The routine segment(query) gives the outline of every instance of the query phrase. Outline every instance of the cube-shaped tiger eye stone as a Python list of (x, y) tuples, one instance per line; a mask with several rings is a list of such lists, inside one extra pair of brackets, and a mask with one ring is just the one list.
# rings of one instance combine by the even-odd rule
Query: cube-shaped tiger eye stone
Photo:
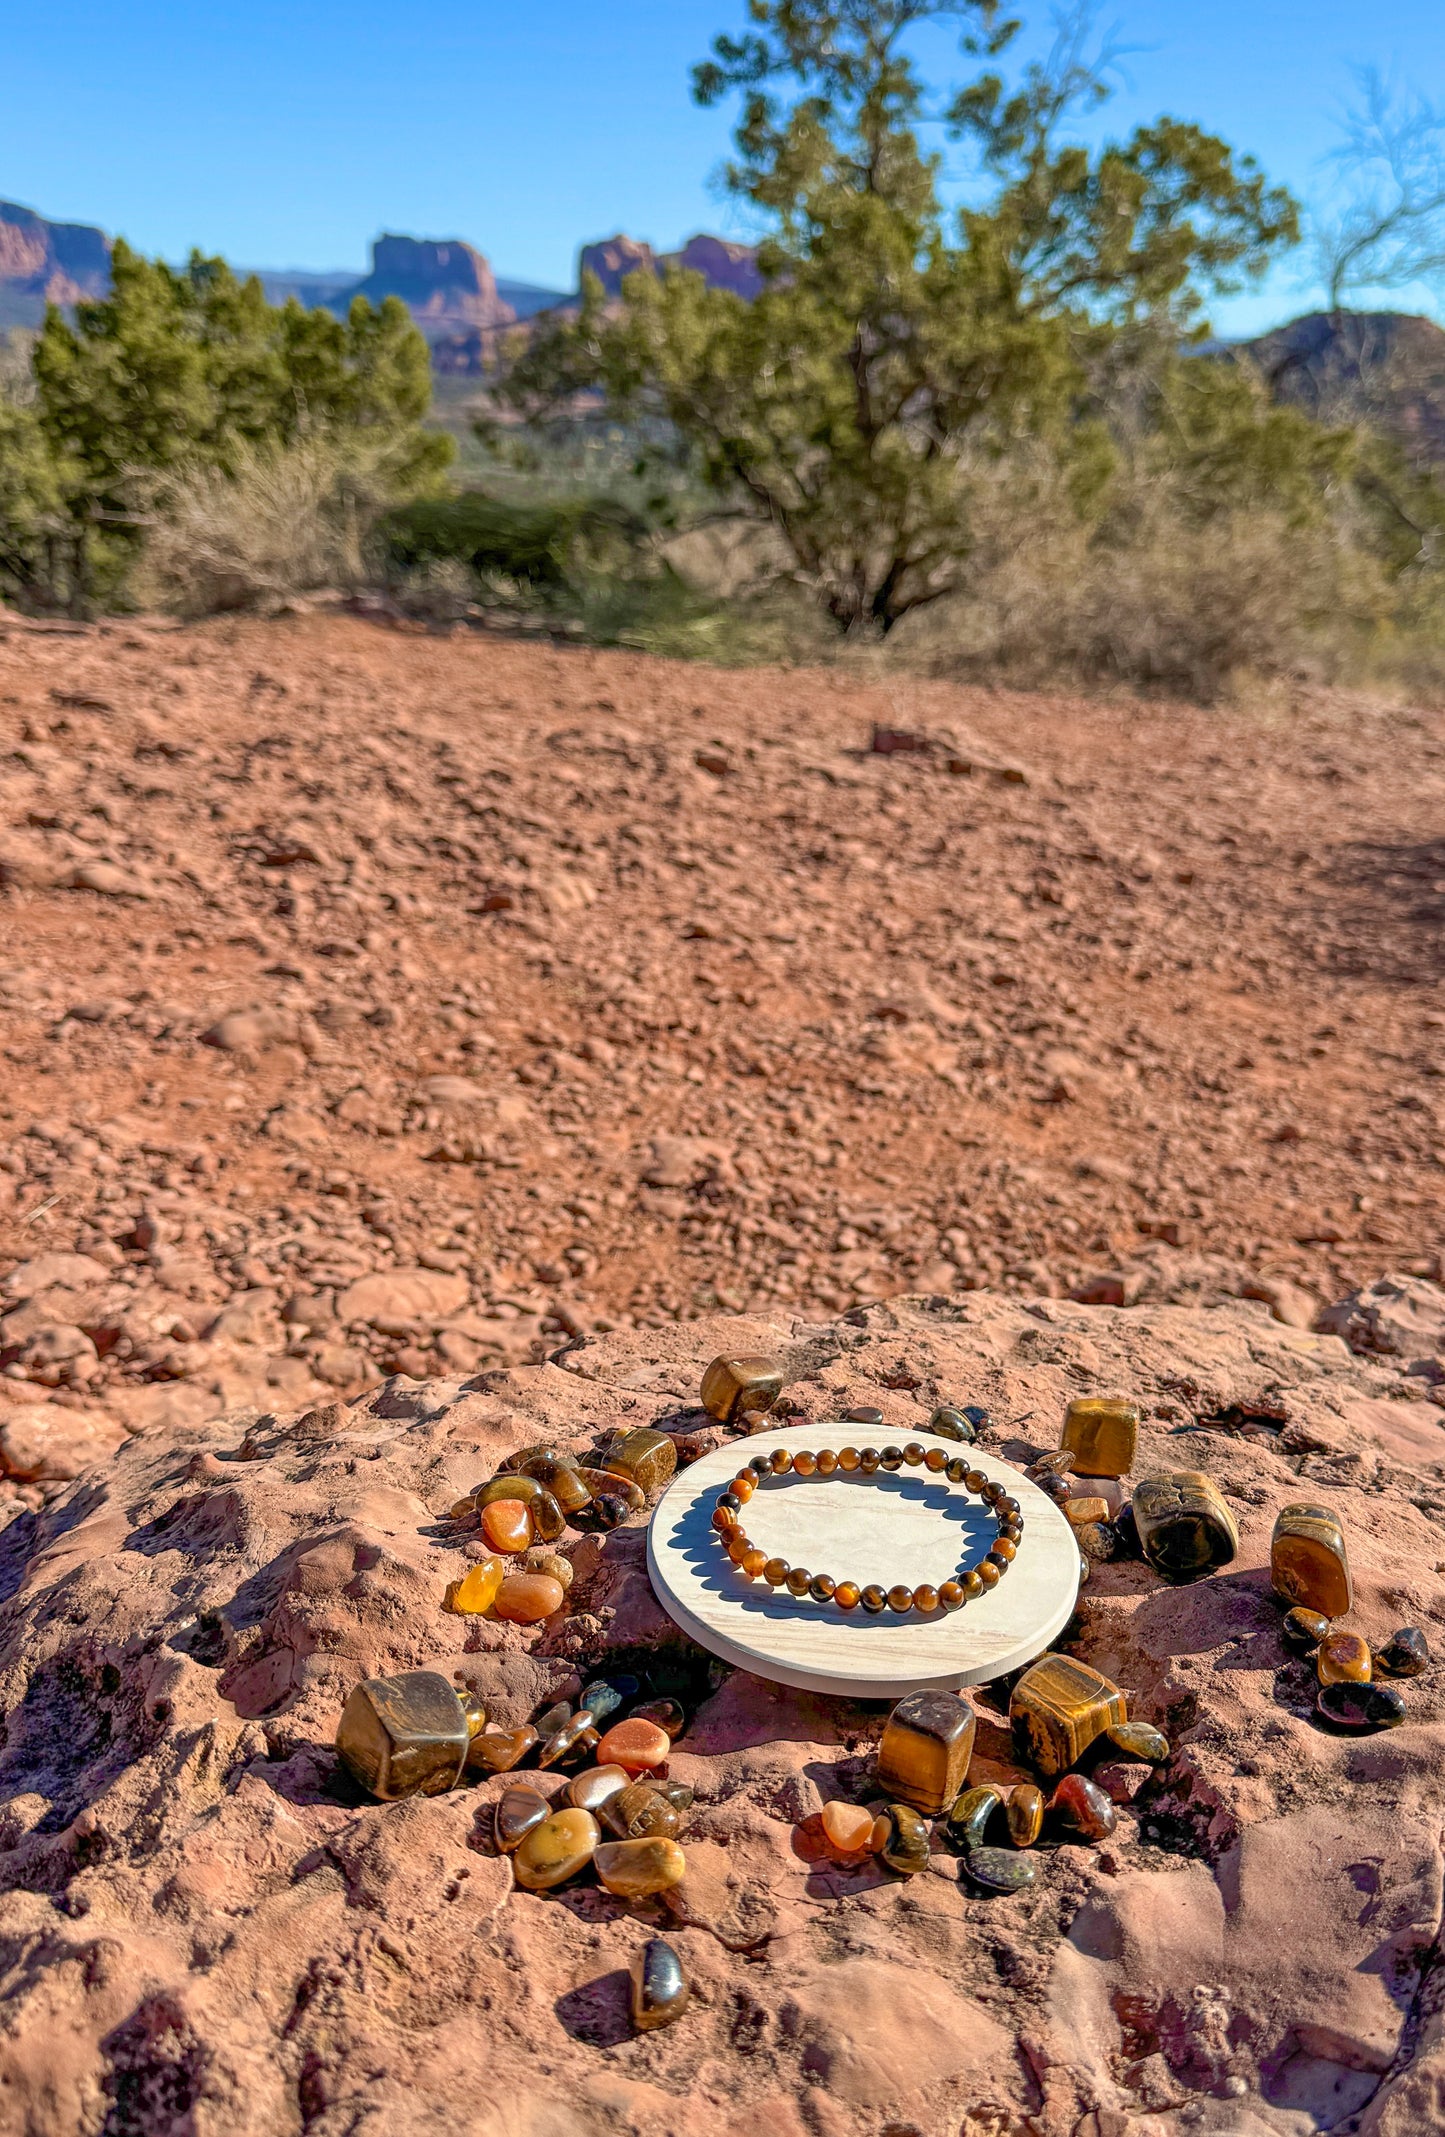
[(1127, 1719), (1126, 1695), (1101, 1673), (1065, 1654), (1047, 1654), (1025, 1672), (1014, 1687), (1009, 1709), (1016, 1753), (1051, 1778), (1073, 1766), (1099, 1734)]
[(624, 1434), (609, 1450), (604, 1459), (603, 1469), (628, 1478), (646, 1494), (658, 1489), (670, 1479), (676, 1469), (676, 1446), (670, 1435), (648, 1428), (638, 1428)]
[(1125, 1401), (1096, 1398), (1075, 1398), (1067, 1408), (1060, 1446), (1074, 1455), (1074, 1469), (1079, 1475), (1117, 1477), (1125, 1475), (1133, 1466), (1137, 1444), (1138, 1414), (1135, 1406)]
[(392, 1800), (416, 1794), (439, 1794), (452, 1788), (461, 1776), (471, 1740), (466, 1711), (448, 1679), (433, 1671), (416, 1671), (365, 1680), (353, 1690), (342, 1713), (335, 1742), (338, 1753), (355, 1778), (379, 1800)]
[(908, 1695), (895, 1706), (885, 1727), (878, 1757), (878, 1784), (890, 1797), (909, 1804), (929, 1816), (936, 1816), (956, 1800), (965, 1780), (977, 1726), (975, 1711), (968, 1702), (949, 1692), (925, 1691)]
[(746, 1412), (765, 1413), (772, 1409), (783, 1389), (783, 1367), (777, 1359), (763, 1356), (733, 1357), (723, 1355), (714, 1359), (705, 1370), (701, 1385), (701, 1404), (709, 1414), (723, 1423), (733, 1424)]
[(1270, 1553), (1271, 1582), (1275, 1592), (1291, 1605), (1311, 1609), (1331, 1619), (1346, 1615), (1353, 1607), (1353, 1591), (1343, 1532), (1338, 1518), (1328, 1510), (1307, 1503), (1293, 1503), (1281, 1508), (1274, 1525)]
[(1135, 1486), (1132, 1501), (1133, 1519), (1143, 1553), (1156, 1570), (1172, 1579), (1190, 1580), (1232, 1561), (1238, 1552), (1239, 1534), (1234, 1516), (1210, 1477), (1198, 1472), (1173, 1472), (1147, 1476)]
[(636, 1955), (631, 1964), (630, 1999), (632, 2021), (639, 2031), (656, 2029), (674, 2022), (686, 2009), (691, 1991), (678, 1953), (662, 1938), (653, 1938)]

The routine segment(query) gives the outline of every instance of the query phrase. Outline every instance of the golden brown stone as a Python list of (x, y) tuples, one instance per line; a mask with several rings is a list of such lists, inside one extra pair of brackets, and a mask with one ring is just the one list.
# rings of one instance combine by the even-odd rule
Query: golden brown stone
[(1051, 1778), (1073, 1766), (1097, 1736), (1128, 1718), (1124, 1693), (1102, 1674), (1064, 1654), (1047, 1654), (1025, 1672), (1014, 1687), (1009, 1710), (1017, 1754)]
[(1275, 1592), (1291, 1605), (1314, 1610), (1331, 1619), (1346, 1616), (1353, 1606), (1353, 1590), (1342, 1526), (1334, 1514), (1313, 1504), (1295, 1502), (1281, 1508), (1273, 1527), (1270, 1555), (1271, 1581)]
[(670, 1435), (648, 1428), (639, 1427), (622, 1435), (607, 1452), (603, 1466), (608, 1471), (629, 1478), (647, 1495), (670, 1480), (676, 1468), (676, 1446)]
[(1081, 1476), (1121, 1477), (1132, 1468), (1137, 1447), (1138, 1413), (1134, 1405), (1125, 1401), (1097, 1398), (1076, 1398), (1067, 1406), (1060, 1447), (1072, 1454), (1074, 1471)]
[(1033, 1783), (1023, 1783), (1015, 1786), (1010, 1792), (1006, 1806), (1006, 1816), (1010, 1837), (1015, 1847), (1026, 1848), (1033, 1845), (1042, 1830), (1045, 1805), (1042, 1791)]
[(496, 1556), (488, 1556), (472, 1566), (467, 1573), (449, 1584), (445, 1594), (444, 1609), (455, 1614), (482, 1614), (491, 1606), (502, 1583), (506, 1570), (502, 1560)]
[(591, 1494), (580, 1473), (580, 1466), (574, 1458), (545, 1450), (527, 1455), (523, 1473), (534, 1478), (550, 1492), (568, 1516), (583, 1511), (590, 1502)]
[(521, 1474), (500, 1473), (477, 1487), (473, 1495), (473, 1503), (479, 1513), (485, 1506), (500, 1501), (516, 1501), (529, 1505), (545, 1488), (533, 1477)]
[(625, 1768), (614, 1765), (588, 1768), (572, 1780), (567, 1791), (568, 1803), (599, 1817), (608, 1801), (632, 1785)]
[(686, 2010), (690, 1992), (686, 1975), (677, 1952), (663, 1938), (650, 1939), (631, 1962), (630, 2003), (633, 2022), (639, 2031), (656, 2029), (672, 2023)]
[(1132, 1503), (1134, 1521), (1144, 1554), (1159, 1572), (1173, 1579), (1189, 1580), (1232, 1561), (1238, 1552), (1239, 1536), (1235, 1518), (1211, 1478), (1199, 1472), (1171, 1472), (1145, 1476), (1134, 1488)]
[(904, 1875), (916, 1874), (926, 1868), (929, 1860), (929, 1829), (924, 1820), (910, 1804), (892, 1801), (883, 1810), (884, 1835), (878, 1851), (889, 1866)]
[(783, 1369), (778, 1360), (767, 1357), (736, 1357), (720, 1356), (712, 1361), (704, 1372), (701, 1387), (701, 1403), (709, 1414), (724, 1423), (733, 1424), (746, 1412), (764, 1413), (772, 1409), (783, 1389)]
[(681, 1827), (681, 1813), (643, 1781), (633, 1782), (606, 1802), (600, 1815), (608, 1831), (620, 1839), (635, 1839), (676, 1836)]
[(1321, 1685), (1345, 1681), (1369, 1683), (1373, 1675), (1373, 1658), (1367, 1641), (1359, 1634), (1333, 1629), (1321, 1642), (1316, 1655), (1317, 1673)]
[(337, 1752), (356, 1779), (380, 1800), (392, 1800), (416, 1794), (432, 1795), (448, 1791), (460, 1778), (471, 1740), (466, 1713), (452, 1685), (436, 1671), (415, 1671), (366, 1680), (354, 1688), (342, 1712), (336, 1738)]
[(672, 1743), (665, 1731), (653, 1722), (628, 1718), (613, 1725), (601, 1739), (598, 1754), (598, 1764), (617, 1763), (636, 1775), (661, 1765), (667, 1760)]
[(1071, 1525), (1076, 1528), (1106, 1522), (1109, 1517), (1109, 1507), (1106, 1499), (1096, 1496), (1072, 1497), (1065, 1502), (1062, 1509)]
[(584, 1710), (566, 1719), (552, 1732), (544, 1734), (537, 1753), (537, 1763), (540, 1768), (548, 1768), (560, 1764), (575, 1754), (584, 1757), (597, 1746), (599, 1738), (589, 1711)]
[(682, 1882), (686, 1868), (686, 1858), (681, 1846), (672, 1838), (658, 1837), (605, 1842), (596, 1848), (594, 1862), (599, 1880), (607, 1891), (615, 1896), (631, 1899), (645, 1898), (668, 1890)]
[(466, 1762), (469, 1771), (487, 1773), (511, 1771), (522, 1762), (538, 1741), (538, 1732), (528, 1725), (515, 1730), (484, 1729), (470, 1740)]
[(601, 1836), (596, 1819), (587, 1811), (571, 1807), (553, 1813), (527, 1835), (512, 1857), (516, 1882), (527, 1890), (549, 1890), (577, 1874), (593, 1859)]
[(884, 1729), (878, 1759), (879, 1789), (933, 1817), (956, 1799), (964, 1782), (976, 1731), (976, 1715), (971, 1705), (951, 1692), (926, 1691), (908, 1695), (895, 1706)]
[(580, 1464), (577, 1472), (594, 1496), (621, 1497), (630, 1512), (639, 1511), (646, 1503), (645, 1494), (630, 1478), (619, 1472), (612, 1472)]
[(533, 1788), (521, 1784), (507, 1788), (498, 1800), (495, 1811), (494, 1828), (497, 1847), (503, 1852), (511, 1852), (550, 1815), (549, 1802)]

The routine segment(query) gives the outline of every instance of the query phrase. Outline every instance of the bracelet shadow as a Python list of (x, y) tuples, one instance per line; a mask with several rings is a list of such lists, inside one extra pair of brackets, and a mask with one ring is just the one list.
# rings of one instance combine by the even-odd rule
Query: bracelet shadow
[[(889, 1625), (916, 1635), (921, 1626), (949, 1621), (943, 1610), (923, 1618), (911, 1611), (902, 1616), (886, 1611), (873, 1616), (860, 1608), (846, 1612), (744, 1578), (730, 1562), (710, 1521), (718, 1493), (708, 1490), (692, 1501), (672, 1527), (668, 1540), (693, 1571), (702, 1587), (729, 1599), (745, 1617), (777, 1621), (813, 1617), (826, 1607), (830, 1628), (877, 1631)], [(820, 1482), (832, 1493), (850, 1489), (886, 1493), (928, 1509), (956, 1528), (960, 1545), (956, 1573), (968, 1571), (984, 1557), (997, 1536), (997, 1522), (984, 1504), (937, 1481), (934, 1476), (884, 1472), (873, 1475), (837, 1474), (825, 1480), (781, 1478), (764, 1480), (750, 1504)], [(843, 1578), (838, 1566), (812, 1568)], [(908, 1581), (907, 1568), (899, 1567), (895, 1578)]]

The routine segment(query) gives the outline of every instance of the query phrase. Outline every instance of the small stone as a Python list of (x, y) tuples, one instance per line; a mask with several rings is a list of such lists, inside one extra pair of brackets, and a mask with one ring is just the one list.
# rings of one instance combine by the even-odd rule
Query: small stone
[(930, 1419), (929, 1428), (935, 1435), (951, 1440), (971, 1444), (976, 1438), (976, 1425), (961, 1411), (947, 1404), (935, 1410)]
[(585, 1465), (578, 1465), (578, 1473), (595, 1498), (599, 1495), (621, 1499), (631, 1512), (640, 1511), (646, 1502), (645, 1494), (628, 1476)]
[(887, 1829), (879, 1852), (890, 1867), (905, 1875), (913, 1875), (926, 1868), (929, 1858), (929, 1832), (926, 1822), (910, 1804), (889, 1803), (882, 1813)]
[(684, 1733), (687, 1723), (685, 1711), (676, 1700), (663, 1698), (638, 1705), (633, 1710), (632, 1719), (654, 1722), (665, 1731), (670, 1741), (675, 1741)]
[(622, 1766), (593, 1766), (574, 1777), (567, 1790), (567, 1801), (572, 1806), (600, 1816), (606, 1804), (630, 1785), (630, 1777)]
[(824, 1837), (832, 1853), (840, 1859), (855, 1856), (869, 1849), (874, 1820), (872, 1812), (865, 1807), (837, 1798), (823, 1805), (820, 1821)]
[[(625, 1523), (633, 1510), (628, 1498), (619, 1491), (598, 1490), (593, 1493), (587, 1507), (572, 1514), (569, 1518), (575, 1528), (586, 1533), (607, 1533)], [(619, 1485), (625, 1480), (618, 1478)]]
[(512, 1856), (517, 1883), (529, 1891), (549, 1890), (579, 1873), (593, 1858), (601, 1837), (596, 1819), (587, 1811), (570, 1807), (550, 1815), (527, 1835)]
[(598, 1748), (598, 1764), (616, 1763), (623, 1766), (631, 1773), (641, 1773), (665, 1763), (672, 1745), (663, 1728), (652, 1722), (628, 1718), (612, 1726), (602, 1738)]
[(486, 1506), (499, 1501), (513, 1501), (528, 1505), (545, 1489), (535, 1478), (526, 1475), (501, 1473), (476, 1488), (471, 1502), (479, 1514)]
[(682, 1882), (687, 1867), (684, 1849), (671, 1837), (656, 1837), (604, 1842), (596, 1849), (594, 1863), (600, 1882), (612, 1895), (630, 1899), (645, 1898), (668, 1890)]
[(1073, 1455), (1075, 1472), (1084, 1476), (1123, 1477), (1133, 1466), (1137, 1446), (1138, 1412), (1134, 1405), (1125, 1401), (1089, 1397), (1072, 1400), (1066, 1412), (1060, 1447)]
[(498, 1499), (488, 1503), (481, 1511), (480, 1524), (482, 1536), (493, 1551), (509, 1555), (523, 1552), (534, 1541), (528, 1507), (516, 1499)]
[(547, 1449), (528, 1453), (523, 1474), (534, 1478), (549, 1491), (569, 1518), (587, 1508), (592, 1495), (580, 1472), (580, 1465), (571, 1457), (557, 1454), (555, 1450)]
[(609, 1831), (620, 1839), (633, 1840), (654, 1837), (673, 1838), (681, 1828), (681, 1814), (657, 1791), (643, 1782), (634, 1781), (606, 1802), (600, 1817)]
[(884, 1423), (883, 1411), (875, 1406), (865, 1405), (858, 1405), (843, 1411), (841, 1421), (881, 1428)]
[(782, 1392), (785, 1377), (781, 1363), (772, 1357), (738, 1357), (718, 1356), (706, 1367), (701, 1384), (701, 1405), (711, 1416), (726, 1424), (734, 1424), (745, 1412), (765, 1413), (773, 1408)]
[(511, 1852), (538, 1826), (550, 1815), (551, 1807), (547, 1799), (532, 1788), (520, 1785), (507, 1789), (499, 1799), (495, 1809), (494, 1827), (497, 1847), (504, 1852)]
[(1126, 1722), (1110, 1727), (1105, 1733), (1108, 1741), (1129, 1759), (1143, 1761), (1150, 1764), (1161, 1764), (1167, 1762), (1172, 1754), (1168, 1739), (1156, 1728), (1144, 1722)]
[(558, 1581), (565, 1591), (570, 1591), (575, 1575), (575, 1570), (570, 1560), (562, 1554), (545, 1546), (534, 1546), (523, 1555), (514, 1570), (543, 1574)]
[(948, 1837), (955, 1845), (969, 1851), (984, 1844), (987, 1829), (995, 1813), (1004, 1801), (1003, 1790), (990, 1783), (981, 1783), (969, 1788), (959, 1796), (948, 1815)]
[(572, 1758), (588, 1759), (599, 1743), (598, 1733), (593, 1726), (591, 1717), (585, 1710), (564, 1723), (551, 1736), (541, 1739), (537, 1755), (537, 1764), (543, 1768), (554, 1767)]
[(1047, 1654), (1029, 1668), (1017, 1682), (1011, 1695), (1009, 1713), (1017, 1756), (1051, 1779), (1076, 1764), (1096, 1737), (1127, 1719), (1126, 1699), (1121, 1690), (1099, 1672), (1067, 1655)]
[(640, 1427), (624, 1434), (608, 1451), (603, 1464), (604, 1469), (631, 1479), (647, 1495), (664, 1485), (672, 1476), (676, 1467), (676, 1447), (670, 1435), (648, 1428)]
[(680, 1813), (690, 1808), (695, 1798), (695, 1791), (686, 1784), (650, 1773), (646, 1784)]
[(680, 1959), (674, 1948), (663, 1939), (650, 1939), (631, 1963), (631, 2013), (634, 2024), (639, 2031), (653, 2030), (674, 2023), (686, 2010), (690, 1993), (688, 1981)]
[(567, 1517), (558, 1501), (550, 1491), (542, 1487), (526, 1506), (534, 1540), (543, 1544), (555, 1543), (568, 1525)]
[(1275, 1592), (1292, 1605), (1314, 1610), (1329, 1618), (1343, 1617), (1353, 1606), (1353, 1590), (1342, 1527), (1334, 1513), (1309, 1503), (1290, 1503), (1280, 1510), (1273, 1527), (1270, 1552), (1271, 1582)]
[(624, 1694), (608, 1681), (598, 1679), (584, 1685), (579, 1704), (590, 1712), (595, 1723), (600, 1723), (613, 1713), (623, 1704)]
[(388, 1801), (416, 1794), (431, 1795), (448, 1791), (460, 1778), (472, 1741), (466, 1713), (450, 1682), (435, 1671), (415, 1671), (366, 1680), (354, 1688), (343, 1709), (336, 1736), (336, 1750), (353, 1776), (379, 1800)]
[(1314, 1610), (1296, 1607), (1287, 1612), (1282, 1622), (1282, 1635), (1286, 1644), (1296, 1653), (1312, 1656), (1331, 1628), (1329, 1618)]
[(972, 1704), (949, 1692), (926, 1691), (908, 1695), (893, 1708), (884, 1730), (878, 1757), (879, 1788), (930, 1816), (937, 1815), (957, 1798), (966, 1776), (978, 1722)]
[(445, 1594), (444, 1609), (455, 1614), (482, 1614), (492, 1606), (506, 1573), (503, 1561), (495, 1555), (489, 1555), (472, 1566), (467, 1573), (449, 1584)]
[(1027, 1888), (1035, 1882), (1038, 1874), (1037, 1862), (1027, 1855), (1008, 1849), (988, 1846), (971, 1850), (965, 1858), (965, 1867), (969, 1878), (986, 1891), (996, 1894), (1011, 1894)]
[(549, 1707), (536, 1717), (533, 1725), (537, 1730), (540, 1739), (544, 1741), (559, 1729), (567, 1722), (572, 1719), (574, 1710), (568, 1702), (560, 1701)]
[(500, 1619), (526, 1624), (538, 1622), (555, 1614), (565, 1603), (565, 1592), (560, 1582), (545, 1575), (526, 1573), (510, 1574), (503, 1580), (493, 1604), (494, 1615)]
[(499, 1465), (499, 1473), (523, 1473), (526, 1464), (536, 1457), (541, 1457), (553, 1462), (565, 1459), (554, 1444), (549, 1443), (532, 1443), (509, 1454)]
[(1088, 1840), (1103, 1839), (1113, 1832), (1117, 1819), (1115, 1807), (1103, 1790), (1083, 1775), (1071, 1773), (1059, 1780), (1047, 1807), (1068, 1826)]
[(1132, 1500), (1133, 1521), (1143, 1553), (1155, 1569), (1169, 1578), (1187, 1582), (1232, 1561), (1238, 1552), (1239, 1536), (1236, 1520), (1211, 1478), (1199, 1472), (1172, 1472), (1146, 1476), (1135, 1487)]
[(1390, 1676), (1409, 1678), (1420, 1675), (1428, 1668), (1431, 1657), (1426, 1635), (1419, 1628), (1407, 1627), (1396, 1631), (1376, 1653), (1374, 1659), (1376, 1670)]
[(1111, 1523), (1090, 1522), (1075, 1527), (1075, 1540), (1086, 1563), (1107, 1563), (1119, 1555), (1119, 1536)]
[(1320, 1644), (1316, 1656), (1317, 1675), (1322, 1686), (1345, 1681), (1368, 1683), (1373, 1676), (1373, 1659), (1368, 1644), (1361, 1635), (1343, 1630), (1331, 1630)]
[(1071, 1526), (1077, 1529), (1088, 1525), (1106, 1522), (1110, 1516), (1109, 1503), (1104, 1497), (1096, 1496), (1071, 1496), (1063, 1504), (1063, 1510)]
[(1017, 1784), (1010, 1792), (1006, 1806), (1006, 1816), (1010, 1838), (1015, 1848), (1028, 1848), (1036, 1842), (1042, 1829), (1045, 1807), (1043, 1792), (1033, 1783)]
[(538, 1740), (536, 1730), (529, 1726), (512, 1731), (485, 1729), (471, 1739), (467, 1753), (466, 1764), (469, 1771), (492, 1773), (511, 1771), (525, 1759)]
[(1317, 1712), (1338, 1727), (1357, 1731), (1372, 1730), (1397, 1726), (1407, 1719), (1408, 1710), (1402, 1693), (1393, 1685), (1361, 1682), (1357, 1680), (1338, 1680), (1322, 1686), (1317, 1698)]

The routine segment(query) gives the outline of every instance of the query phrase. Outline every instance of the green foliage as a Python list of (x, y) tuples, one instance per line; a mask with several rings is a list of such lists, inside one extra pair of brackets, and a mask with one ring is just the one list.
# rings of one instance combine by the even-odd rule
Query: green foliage
[(644, 530), (639, 518), (608, 499), (585, 496), (531, 504), (477, 492), (465, 492), (455, 497), (419, 499), (390, 513), (377, 531), (392, 570), (413, 570), (444, 561), (460, 562), (476, 574), (494, 574), (537, 588), (561, 589), (582, 571), (626, 570)]
[[(759, 255), (767, 286), (752, 305), (687, 275), (628, 277), (619, 307), (589, 286), (577, 315), (540, 330), (502, 385), (507, 402), (536, 424), (598, 391), (611, 418), (662, 425), (686, 445), (707, 484), (782, 537), (795, 581), (811, 591), (842, 630), (880, 633), (964, 585), (973, 544), (971, 471), (979, 454), (1005, 456), (1023, 441), (1045, 441), (1063, 463), (1081, 511), (1106, 488), (1111, 443), (1090, 406), (1092, 375), (1122, 340), (1157, 350), (1190, 326), (1206, 294), (1257, 276), (1297, 228), (1293, 203), (1212, 135), (1167, 118), (1093, 154), (1061, 137), (1071, 109), (1105, 92), (1074, 46), (1007, 87), (993, 64), (1016, 32), (988, 0), (748, 0), (753, 33), (719, 40), (694, 82), (703, 103), (742, 94), (730, 187), (770, 229)], [(947, 217), (939, 198), (940, 158), (921, 144), (925, 94), (903, 42), (919, 22), (958, 23), (962, 50), (985, 65), (946, 105), (949, 129), (972, 149), (987, 198)]]

